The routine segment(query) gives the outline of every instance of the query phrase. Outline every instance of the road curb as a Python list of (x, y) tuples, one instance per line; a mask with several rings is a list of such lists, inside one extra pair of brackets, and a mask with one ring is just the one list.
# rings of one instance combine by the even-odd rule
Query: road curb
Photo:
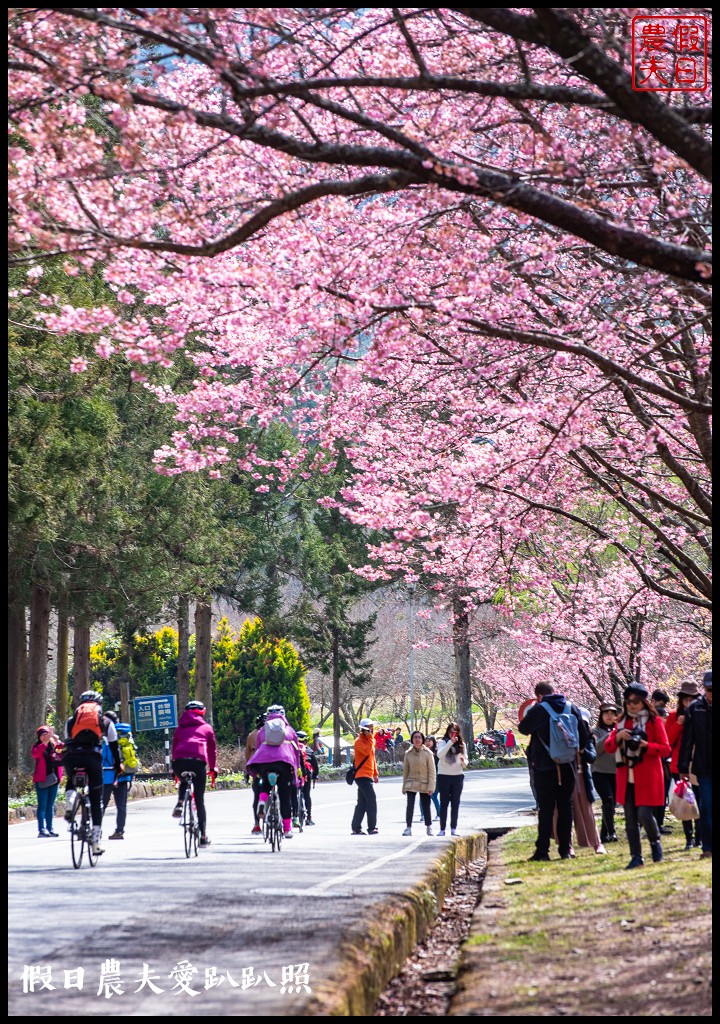
[(398, 973), (417, 944), (422, 941), (442, 906), (446, 892), (461, 868), (487, 856), (487, 836), (484, 831), (470, 836), (455, 839), (419, 884), (405, 893), (394, 905), (383, 904), (381, 916), (371, 912), (373, 920), (360, 926), (343, 939), (339, 951), (341, 964), (338, 977), (331, 979), (322, 987), (313, 989), (313, 997), (303, 1008), (302, 1016), (372, 1016), (377, 999), (392, 978)]

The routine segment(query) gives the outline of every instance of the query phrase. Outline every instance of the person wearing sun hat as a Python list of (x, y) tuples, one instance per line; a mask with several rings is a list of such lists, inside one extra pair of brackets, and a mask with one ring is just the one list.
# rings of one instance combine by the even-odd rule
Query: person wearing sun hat
[[(679, 757), (686, 711), (690, 704), (699, 697), (700, 691), (697, 683), (688, 678), (681, 681), (678, 691), (676, 708), (669, 712), (665, 725), (672, 752), (670, 762), (671, 777), (677, 782), (681, 779), (678, 770), (678, 761)], [(686, 843), (686, 851), (701, 845), (699, 818), (694, 821), (687, 820), (682, 822)], [(699, 808), (699, 789), (695, 775), (692, 787)]]
[(635, 682), (627, 686), (623, 693), (623, 708), (618, 721), (605, 742), (606, 752), (616, 755), (617, 801), (624, 805), (626, 830), (631, 856), (627, 869), (643, 867), (640, 827), (644, 828), (650, 842), (653, 862), (663, 861), (663, 854), (659, 826), (652, 810), (662, 803), (664, 796), (664, 782), (662, 758), (670, 756), (670, 747), (663, 722), (648, 698), (648, 691), (641, 683)]
[(697, 779), (699, 793), (700, 831), (703, 858), (712, 858), (712, 668), (705, 672), (703, 679), (703, 694), (687, 706), (678, 760), (678, 774), (689, 782), (690, 768)]

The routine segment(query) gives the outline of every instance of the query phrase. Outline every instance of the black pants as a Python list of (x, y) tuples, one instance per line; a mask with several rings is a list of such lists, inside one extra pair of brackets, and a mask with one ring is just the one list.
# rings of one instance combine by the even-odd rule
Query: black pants
[(572, 803), (576, 780), (576, 772), (573, 764), (562, 764), (547, 770), (534, 770), (534, 781), (538, 805), (538, 836), (536, 842), (536, 852), (545, 855), (549, 853), (554, 814), (557, 808), (557, 840), (559, 852), (561, 856), (569, 853), (571, 847), (572, 829)]
[(93, 826), (100, 827), (102, 822), (103, 769), (101, 752), (92, 750), (82, 750), (76, 748), (68, 751), (63, 757), (62, 765), (66, 775), (66, 791), (74, 788), (73, 775), (76, 769), (83, 768), (87, 771), (89, 787), (89, 796), (92, 822)]
[(407, 801), (406, 806), (406, 824), (409, 829), (412, 825), (412, 821), (414, 812), (416, 795), (418, 795), (420, 800), (420, 807), (426, 826), (430, 827), (432, 822), (431, 811), (431, 798), (430, 794), (424, 793), (417, 793), (408, 791), (406, 794)]
[(258, 777), (253, 777), (252, 780), (253, 804), (253, 813), (255, 824), (258, 825), (258, 816), (257, 812), (260, 792), (260, 783)]
[(177, 777), (181, 779), (178, 794), (178, 802), (183, 803), (188, 784), (182, 780), (180, 775), (184, 772), (189, 771), (194, 772), (193, 784), (198, 821), (202, 837), (206, 835), (206, 812), (204, 802), (204, 796), (206, 784), (206, 762), (198, 759), (184, 758), (180, 758), (172, 760), (172, 770)]
[(602, 805), (602, 820), (600, 834), (600, 838), (603, 843), (615, 834), (616, 779), (615, 773), (598, 773), (593, 773), (593, 781)]
[(357, 801), (352, 820), (352, 830), (356, 832), (361, 830), (363, 819), (367, 814), (367, 832), (373, 831), (377, 824), (377, 803), (373, 780), (367, 777), (354, 780), (357, 787)]
[(278, 761), (255, 765), (260, 777), (260, 792), (266, 800), (271, 788), (268, 778), (268, 773), (274, 773), (278, 776), (277, 781), (277, 787), (280, 805), (280, 811), (283, 823), (292, 818), (292, 807), (293, 791), (297, 792), (294, 779), (295, 768), (287, 762)]
[(641, 858), (642, 852), (640, 833), (640, 826), (643, 827), (651, 844), (658, 842), (661, 837), (655, 812), (656, 808), (645, 806), (637, 806), (635, 802), (634, 783), (627, 783), (624, 806), (626, 830), (631, 856)]
[(670, 769), (668, 760), (663, 759), (662, 761), (664, 784), (664, 801), (663, 805), (654, 808), (654, 814), (659, 827), (663, 827), (672, 775)]
[(304, 801), (307, 819), (311, 819), (312, 800), (311, 796), (312, 784), (312, 779), (308, 778), (305, 782), (302, 788), (302, 796)]
[(448, 775), (438, 774), (438, 789), (440, 800), (440, 830), (444, 832), (446, 828), (448, 805), (450, 808), (450, 829), (457, 829), (460, 799), (464, 783), (464, 775)]
[(127, 809), (128, 792), (130, 787), (130, 781), (118, 781), (116, 785), (106, 783), (103, 787), (103, 817), (111, 799), (114, 795), (116, 806), (116, 830), (121, 833), (124, 831)]

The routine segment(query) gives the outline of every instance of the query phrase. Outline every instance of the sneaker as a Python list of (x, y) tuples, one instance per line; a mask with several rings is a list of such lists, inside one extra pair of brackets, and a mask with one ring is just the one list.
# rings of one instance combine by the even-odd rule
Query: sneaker
[(375, 828), (373, 829), (369, 829), (367, 834), (370, 835), (374, 835), (378, 834), (378, 830), (379, 829)]
[(110, 840), (124, 840), (124, 834), (122, 830), (117, 830), (107, 838)]
[(210, 847), (211, 843), (210, 839), (206, 836), (201, 836), (199, 843), (199, 847), (204, 848)]
[(630, 861), (626, 867), (626, 870), (643, 867), (644, 865), (644, 861), (642, 857), (637, 856), (633, 856)]
[(38, 832), (38, 838), (44, 838), (49, 837), (49, 834), (44, 829), (40, 829)]
[(315, 826), (316, 823), (310, 818), (308, 818), (305, 823), (308, 826)]
[(456, 836), (459, 834), (457, 829), (452, 829), (451, 827), (451, 836)]
[(605, 847), (601, 842), (595, 849), (595, 853), (598, 854), (606, 855), (607, 851)]
[(409, 836), (413, 833), (411, 827), (406, 827), (402, 834), (404, 836)]
[(182, 815), (182, 803), (178, 802), (172, 811), (172, 817), (176, 818), (180, 818)]
[(251, 834), (259, 834), (263, 831), (262, 830), (259, 824), (255, 824), (252, 830), (251, 829)]
[(293, 838), (293, 835), (292, 830), (289, 830), (284, 832), (284, 838), (287, 839)]
[(668, 835), (672, 834), (672, 828), (663, 825), (659, 827), (659, 831), (661, 835)]
[(438, 837), (444, 837), (445, 835), (446, 834), (444, 829), (442, 829), (437, 832)]
[(68, 790), (66, 793), (66, 808), (64, 814), (64, 818), (68, 823), (72, 822), (74, 816), (76, 796), (77, 795), (75, 790)]
[(694, 842), (694, 846), (697, 848), (701, 847), (702, 843), (700, 836), (696, 836)]
[(660, 841), (650, 844), (651, 846), (652, 862), (657, 863), (663, 861), (664, 857), (662, 846)]
[(100, 845), (102, 836), (100, 827), (93, 825), (91, 843), (93, 854), (97, 856), (105, 852), (104, 849)]
[(428, 836), (432, 836), (433, 835), (433, 831), (431, 827), (427, 825), (426, 829), (426, 833)]
[(527, 859), (530, 861), (550, 861), (549, 854), (545, 853), (540, 853), (536, 851)]
[(615, 843), (619, 841), (619, 839), (616, 833), (612, 833), (605, 841), (609, 843)]
[(692, 850), (695, 848), (694, 841), (691, 839), (686, 843), (685, 850), (688, 851)]
[(352, 835), (365, 835), (366, 833), (362, 830), (361, 829), (357, 830), (353, 829), (351, 832)]
[(59, 837), (59, 834), (51, 829), (45, 831), (47, 831), (47, 836), (52, 837)]
[(292, 827), (294, 828), (298, 828), (299, 830), (299, 822), (297, 818), (293, 818), (292, 821)]

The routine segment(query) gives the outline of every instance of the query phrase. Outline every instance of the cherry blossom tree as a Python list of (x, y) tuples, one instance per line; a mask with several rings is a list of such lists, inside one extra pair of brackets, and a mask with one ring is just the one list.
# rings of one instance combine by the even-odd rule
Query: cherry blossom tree
[(286, 488), (294, 473), (331, 466), (329, 453), (341, 441), (355, 472), (338, 506), (355, 522), (391, 531), (368, 573), (426, 575), (439, 593), (467, 602), (534, 587), (550, 598), (557, 579), (549, 564), (620, 557), (649, 595), (700, 610), (710, 608), (710, 457), (709, 278), (710, 110), (706, 93), (651, 93), (633, 89), (626, 9), (75, 9), (11, 9), (11, 251), (32, 276), (46, 254), (67, 253), (67, 273), (99, 263), (126, 312), (47, 307), (45, 327), (94, 334), (99, 357), (123, 351), (143, 375), (182, 348), (196, 362), (198, 379), (183, 394), (155, 389), (159, 399), (175, 405), (178, 429), (156, 456), (162, 473), (233, 470), (238, 430), (285, 419), (305, 449), (269, 462), (250, 451), (239, 464), (257, 474), (258, 488)]

